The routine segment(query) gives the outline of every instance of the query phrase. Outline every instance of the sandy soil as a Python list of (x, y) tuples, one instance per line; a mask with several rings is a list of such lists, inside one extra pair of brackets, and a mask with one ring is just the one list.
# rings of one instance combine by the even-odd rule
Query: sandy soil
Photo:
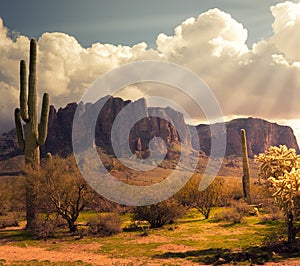
[[(156, 266), (165, 264), (172, 265), (184, 265), (188, 266), (199, 265), (190, 261), (182, 259), (160, 259), (151, 260), (147, 258), (133, 258), (129, 259), (113, 258), (100, 254), (95, 254), (94, 251), (100, 248), (101, 244), (76, 244), (63, 247), (61, 251), (54, 251), (36, 247), (24, 247), (24, 248), (6, 244), (4, 245), (0, 245), (0, 259), (4, 260), (8, 263), (12, 263), (18, 261), (24, 261), (37, 260), (41, 262), (43, 261), (62, 262), (71, 262), (80, 261), (94, 265), (106, 265), (104, 266), (115, 265), (121, 266), (124, 265), (141, 265)], [(271, 262), (264, 264), (268, 266), (300, 266), (300, 260), (288, 260), (281, 262)], [(166, 244), (160, 247), (163, 251), (178, 251), (183, 249), (188, 250), (182, 245)]]
[(102, 245), (86, 244), (79, 244), (69, 245), (61, 249), (61, 251), (52, 251), (37, 247), (25, 247), (23, 248), (15, 246), (4, 244), (6, 245), (0, 245), (0, 259), (4, 260), (8, 263), (12, 263), (15, 261), (28, 261), (32, 260), (58, 262), (74, 262), (80, 260), (83, 262), (92, 264), (93, 265), (104, 265), (102, 266), (117, 265), (119, 266), (124, 265), (141, 265), (156, 266), (162, 265), (166, 263), (169, 265), (200, 265), (181, 259), (158, 259), (152, 260), (148, 258), (131, 258), (126, 259), (116, 258), (110, 258), (107, 256), (100, 254), (96, 254), (92, 252), (96, 250)]
[[(105, 266), (114, 265), (122, 266), (129, 265), (133, 266), (138, 265), (157, 266), (165, 264), (170, 265), (180, 265), (189, 266), (200, 265), (184, 259), (154, 259), (154, 260), (147, 258), (111, 258), (102, 254), (93, 253), (101, 247), (101, 244), (78, 244), (64, 245), (60, 251), (47, 250), (39, 247), (19, 247), (8, 244), (0, 244), (0, 259), (4, 260), (8, 263), (12, 263), (18, 261), (28, 261), (32, 260), (58, 262), (71, 262), (80, 261), (94, 265), (101, 265)], [(165, 244), (158, 248), (159, 250), (172, 252), (181, 251), (187, 251), (191, 248), (183, 245)], [(269, 262), (264, 265), (271, 266), (300, 266), (300, 260), (287, 260), (280, 262)]]
[[(80, 260), (87, 263), (91, 263), (95, 265), (113, 265), (116, 261), (107, 257), (103, 255), (97, 254), (92, 254), (90, 249), (82, 246), (78, 251), (78, 246), (76, 248), (77, 250), (66, 250), (66, 252), (60, 251), (49, 251), (42, 248), (34, 247), (23, 248), (15, 246), (9, 245), (5, 245), (0, 247), (0, 258), (6, 260), (7, 262), (18, 261), (24, 261), (34, 260), (43, 261), (48, 260), (54, 262), (68, 262), (73, 261)], [(131, 261), (129, 260), (119, 260), (117, 261), (125, 265)]]
[(270, 262), (265, 264), (265, 265), (270, 266), (299, 266), (300, 264), (300, 260), (287, 260), (289, 261), (277, 262), (278, 263)]
[(157, 251), (170, 252), (184, 252), (196, 250), (192, 247), (181, 244), (175, 244), (169, 243), (160, 246), (156, 249)]
[[(38, 248), (31, 246), (21, 247), (13, 245), (12, 242), (2, 239), (0, 242), (0, 260), (4, 260), (9, 264), (19, 261), (25, 261), (36, 260), (40, 262), (44, 261), (59, 262), (71, 262), (80, 261), (94, 265), (117, 266), (141, 266), (180, 265), (188, 266), (201, 265), (186, 259), (177, 258), (159, 259), (154, 259), (138, 256), (130, 258), (111, 258), (110, 256), (96, 252), (101, 249), (102, 243), (89, 243), (89, 244), (77, 242), (69, 243), (59, 242), (59, 250), (54, 250), (49, 242), (42, 248), (42, 241)], [(168, 237), (155, 235), (151, 235), (144, 238), (135, 238), (129, 241), (130, 243), (135, 244), (161, 243), (161, 245), (155, 249), (158, 251), (167, 252), (185, 252), (195, 250), (192, 247), (181, 244), (173, 244)], [(288, 260), (280, 262), (269, 262), (264, 265), (271, 266), (300, 266), (300, 260)], [(11, 229), (19, 230), (23, 227), (19, 226)], [(223, 266), (228, 266), (231, 264), (227, 264)]]

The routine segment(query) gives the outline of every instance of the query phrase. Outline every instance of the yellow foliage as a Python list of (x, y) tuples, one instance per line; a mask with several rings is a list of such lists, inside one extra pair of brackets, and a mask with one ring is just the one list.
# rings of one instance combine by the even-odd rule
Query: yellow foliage
[(266, 152), (261, 154), (255, 157), (256, 161), (261, 163), (259, 176), (264, 179), (268, 180), (276, 202), (283, 210), (287, 213), (293, 212), (297, 206), (295, 206), (295, 198), (297, 194), (300, 190), (300, 156), (296, 154), (295, 149), (288, 149), (285, 145), (278, 146), (280, 147), (272, 146)]

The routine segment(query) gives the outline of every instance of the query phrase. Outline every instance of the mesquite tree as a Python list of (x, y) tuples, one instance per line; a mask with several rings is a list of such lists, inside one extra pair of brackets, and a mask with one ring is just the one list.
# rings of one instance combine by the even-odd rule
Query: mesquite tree
[[(38, 108), (36, 84), (36, 72), (37, 50), (36, 39), (31, 39), (30, 44), (30, 59), (29, 68), (28, 85), (27, 83), (26, 64), (24, 60), (21, 60), (20, 65), (20, 108), (15, 108), (15, 122), (19, 147), (25, 154), (25, 164), (38, 172), (40, 163), (40, 151), (39, 147), (44, 144), (47, 136), (48, 119), (49, 111), (49, 96), (46, 92), (43, 97), (41, 117), (40, 125), (38, 122)], [(34, 181), (28, 174), (26, 177), (26, 207), (27, 229), (31, 230), (34, 229), (37, 218), (36, 192), (34, 188)], [(23, 120), (26, 124), (26, 134), (24, 138), (23, 127), (21, 120)]]
[(58, 156), (52, 156), (47, 153), (47, 158), (39, 174), (40, 174), (37, 184), (40, 194), (41, 207), (48, 211), (49, 213), (54, 212), (61, 216), (68, 224), (69, 229), (72, 233), (77, 231), (77, 224), (76, 226), (77, 219), (80, 213), (91, 199), (92, 195), (91, 190), (81, 175), (78, 169), (74, 158), (70, 157), (65, 159)]
[(288, 229), (288, 242), (291, 243), (295, 241), (296, 235), (299, 231), (300, 227), (295, 225), (295, 219), (299, 214), (299, 210), (300, 178), (300, 155), (297, 155), (294, 149), (288, 149), (286, 146), (282, 145), (279, 147), (271, 146), (266, 152), (255, 157), (256, 161), (261, 163), (260, 168), (260, 176), (264, 179), (268, 180), (269, 188), (273, 193), (273, 196), (277, 204), (284, 212), (287, 221)]
[(220, 204), (222, 200), (222, 187), (224, 187), (224, 182), (221, 178), (217, 178), (203, 191), (199, 191), (199, 184), (201, 177), (200, 175), (194, 175), (184, 187), (184, 188), (179, 191), (175, 196), (178, 201), (183, 205), (189, 208), (196, 208), (207, 220), (211, 213), (212, 209)]

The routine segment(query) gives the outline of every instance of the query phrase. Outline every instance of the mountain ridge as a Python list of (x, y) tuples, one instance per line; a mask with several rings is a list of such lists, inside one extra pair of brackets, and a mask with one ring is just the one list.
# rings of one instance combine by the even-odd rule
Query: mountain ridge
[[(109, 97), (107, 96), (94, 103), (85, 104), (72, 102), (68, 104), (63, 108), (56, 109), (52, 106), (50, 106), (48, 128), (48, 136), (45, 144), (41, 148), (42, 154), (49, 152), (66, 156), (72, 153), (72, 124), (76, 108), (79, 108), (78, 112), (86, 117), (81, 128), (88, 128), (88, 123), (90, 118), (95, 112), (99, 113), (95, 130), (95, 144), (109, 154), (113, 154), (110, 132), (115, 119), (120, 112), (125, 116), (128, 122), (132, 122), (136, 114), (142, 114), (146, 117), (135, 123), (130, 133), (129, 140), (129, 146), (132, 152), (138, 151), (143, 152), (146, 157), (149, 150), (149, 142), (155, 137), (161, 137), (168, 147), (174, 144), (188, 144), (195, 145), (195, 141), (198, 136), (199, 139), (201, 152), (209, 156), (211, 139), (210, 132), (210, 125), (202, 124), (196, 126), (197, 135), (190, 130), (191, 126), (186, 124), (184, 120), (183, 114), (169, 107), (164, 108), (160, 107), (148, 107), (144, 98), (133, 102), (119, 98)], [(247, 141), (249, 157), (264, 151), (271, 145), (286, 145), (290, 148), (295, 148), (298, 154), (299, 147), (292, 129), (288, 126), (284, 126), (258, 118), (249, 117), (234, 119), (225, 123), (227, 130), (227, 139), (226, 156), (235, 155), (241, 157), (240, 129), (244, 128), (247, 133)], [(15, 156), (22, 153), (18, 148), (15, 129), (12, 130), (0, 136), (0, 160), (4, 160)], [(122, 139), (117, 139), (117, 143), (118, 147), (125, 147), (128, 143)], [(126, 129), (124, 124), (120, 124), (116, 130), (121, 135)], [(174, 155), (171, 150), (167, 154), (167, 158), (172, 159)], [(100, 113), (97, 108), (104, 100), (105, 102)], [(174, 125), (169, 122), (173, 121)]]

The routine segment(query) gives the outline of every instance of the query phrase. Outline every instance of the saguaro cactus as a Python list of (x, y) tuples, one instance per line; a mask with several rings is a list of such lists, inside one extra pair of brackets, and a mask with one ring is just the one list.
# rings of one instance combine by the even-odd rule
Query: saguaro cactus
[(248, 158), (247, 145), (246, 137), (246, 133), (245, 129), (241, 129), (241, 139), (242, 147), (243, 165), (243, 177), (242, 181), (243, 185), (243, 191), (244, 197), (249, 204), (250, 202), (250, 174)]
[[(20, 108), (15, 108), (15, 121), (19, 146), (22, 151), (25, 152), (25, 163), (33, 169), (38, 171), (40, 164), (40, 151), (39, 146), (45, 143), (48, 125), (49, 105), (49, 96), (46, 92), (43, 96), (41, 119), (40, 124), (38, 124), (38, 105), (36, 87), (36, 72), (37, 50), (36, 39), (31, 39), (30, 44), (30, 56), (28, 84), (27, 83), (26, 64), (24, 60), (20, 60)], [(36, 205), (34, 187), (32, 181), (27, 174), (26, 196), (27, 228), (32, 229), (34, 228), (37, 216), (36, 209)], [(26, 135), (24, 139), (23, 127), (21, 120), (23, 120), (26, 124)]]

